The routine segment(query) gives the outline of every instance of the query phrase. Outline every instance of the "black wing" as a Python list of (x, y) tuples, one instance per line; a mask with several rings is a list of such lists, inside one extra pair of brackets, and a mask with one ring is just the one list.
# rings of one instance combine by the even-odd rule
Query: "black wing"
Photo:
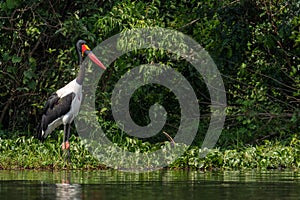
[(42, 134), (41, 136), (42, 130), (46, 131), (48, 127), (48, 125), (52, 123), (52, 122), (66, 114), (70, 111), (72, 102), (75, 96), (75, 93), (71, 93), (61, 98), (58, 97), (56, 93), (53, 93), (48, 99), (43, 110), (42, 118), (39, 126), (38, 127), (38, 132), (37, 137), (42, 140)]
[(53, 93), (48, 99), (45, 105), (43, 110), (43, 114), (45, 114), (49, 108), (52, 109), (53, 109), (54, 105), (57, 104), (58, 100), (60, 99), (56, 93)]

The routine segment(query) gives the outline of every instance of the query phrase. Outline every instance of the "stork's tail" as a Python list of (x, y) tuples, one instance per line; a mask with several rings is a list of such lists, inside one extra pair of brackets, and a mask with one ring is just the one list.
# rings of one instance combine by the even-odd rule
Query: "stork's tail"
[(35, 137), (41, 141), (45, 140), (44, 139), (42, 136), (42, 129), (41, 122), (37, 125), (36, 130)]

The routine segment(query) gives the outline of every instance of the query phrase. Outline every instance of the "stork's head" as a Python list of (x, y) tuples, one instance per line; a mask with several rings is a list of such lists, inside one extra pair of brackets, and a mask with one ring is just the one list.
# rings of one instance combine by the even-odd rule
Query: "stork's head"
[(79, 65), (83, 62), (83, 58), (84, 60), (85, 56), (87, 56), (97, 65), (101, 68), (105, 70), (106, 68), (102, 63), (95, 55), (90, 49), (87, 45), (85, 40), (78, 40), (77, 44), (76, 42), (76, 47), (78, 54), (79, 61)]

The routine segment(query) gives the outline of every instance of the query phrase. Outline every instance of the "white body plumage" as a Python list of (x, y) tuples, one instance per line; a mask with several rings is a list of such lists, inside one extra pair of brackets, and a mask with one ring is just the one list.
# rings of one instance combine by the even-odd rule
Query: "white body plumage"
[[(59, 99), (61, 99), (66, 96), (72, 94), (74, 95), (71, 103), (70, 110), (65, 114), (59, 117), (49, 124), (46, 130), (42, 130), (42, 137), (46, 138), (52, 131), (62, 124), (64, 124), (62, 125), (71, 124), (75, 117), (78, 115), (80, 108), (82, 100), (82, 85), (78, 84), (75, 78), (74, 80), (68, 83), (67, 85), (60, 89), (55, 92), (55, 93)], [(68, 105), (63, 105), (66, 106), (70, 106)]]
[(82, 85), (78, 84), (76, 81), (76, 79), (75, 79), (69, 83), (64, 87), (58, 90), (56, 93), (58, 96), (58, 97), (62, 98), (65, 96), (71, 94), (69, 93), (74, 93), (75, 95), (72, 101), (71, 108), (69, 112), (62, 117), (62, 123), (64, 124), (71, 123), (78, 114), (79, 112), (82, 99)]

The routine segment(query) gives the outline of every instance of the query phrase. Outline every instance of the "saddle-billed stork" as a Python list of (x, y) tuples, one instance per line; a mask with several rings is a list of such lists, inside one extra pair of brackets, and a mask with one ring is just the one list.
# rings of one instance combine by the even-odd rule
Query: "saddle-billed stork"
[(76, 44), (76, 48), (78, 55), (78, 60), (80, 68), (77, 77), (72, 81), (62, 88), (53, 93), (48, 99), (43, 110), (42, 116), (39, 126), (38, 124), (37, 135), (38, 139), (45, 140), (48, 135), (56, 128), (62, 124), (64, 125), (64, 134), (62, 148), (63, 150), (67, 150), (69, 159), (70, 159), (69, 151), (70, 143), (69, 145), (70, 129), (70, 125), (78, 114), (82, 100), (82, 86), (85, 74), (85, 66), (83, 62), (84, 57), (87, 56), (97, 65), (101, 68), (105, 70), (106, 68), (90, 49), (84, 40), (79, 40)]

